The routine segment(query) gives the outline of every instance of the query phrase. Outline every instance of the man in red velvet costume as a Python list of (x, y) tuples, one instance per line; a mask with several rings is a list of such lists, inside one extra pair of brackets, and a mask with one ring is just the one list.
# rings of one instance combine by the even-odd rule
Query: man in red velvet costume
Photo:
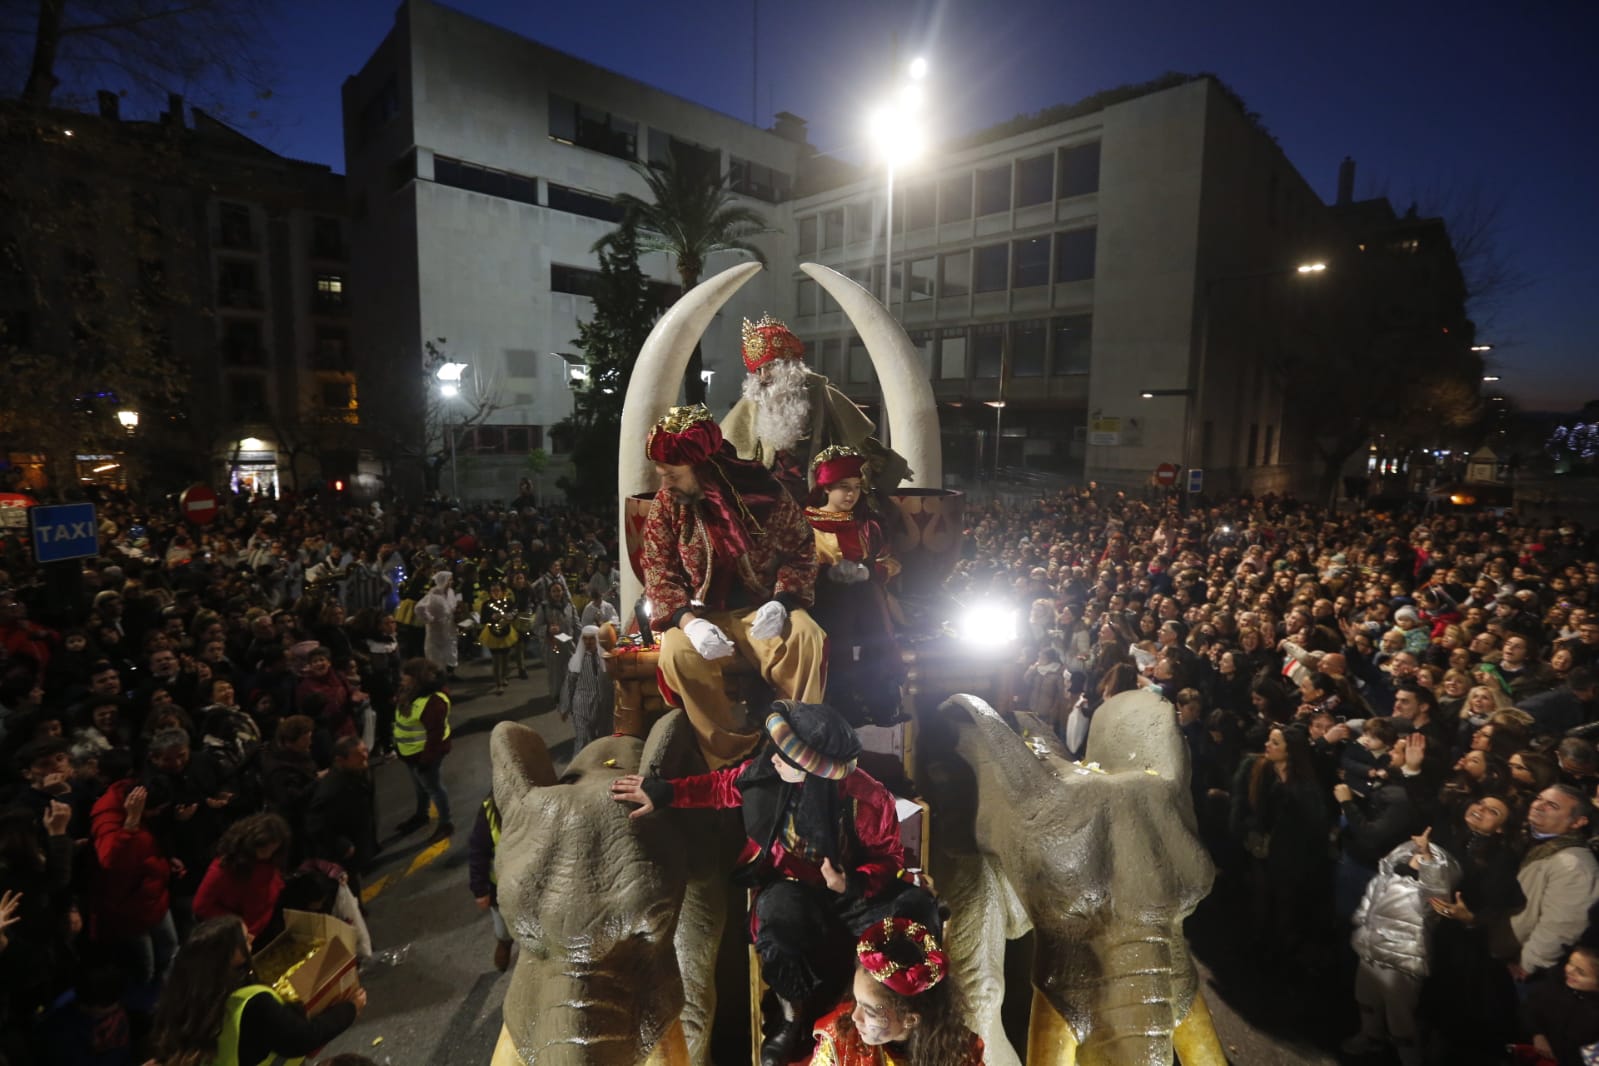
[(746, 761), (708, 774), (671, 780), (627, 774), (611, 785), (615, 800), (638, 804), (634, 819), (662, 807), (741, 809), (747, 839), (735, 870), (735, 881), (756, 891), (750, 922), (762, 975), (781, 1003), (781, 1019), (762, 1045), (761, 1066), (782, 1066), (801, 1056), (814, 1019), (838, 1000), (852, 971), (852, 940), (884, 917), (907, 917), (937, 929), (937, 905), (928, 891), (901, 878), (904, 860), (894, 799), (885, 787), (855, 765), (861, 746), (850, 724), (826, 705), (779, 701), (771, 705), (764, 725), (769, 744)]
[(813, 537), (802, 511), (761, 464), (738, 459), (704, 405), (674, 408), (651, 429), (645, 448), (662, 482), (643, 527), (645, 584), (653, 628), (660, 633), (659, 679), (670, 703), (683, 705), (712, 770), (744, 758), (761, 738), (759, 728), (727, 697), (722, 675), (723, 663), (736, 653), (756, 666), (780, 697), (813, 703), (823, 699), (827, 638), (805, 609), (812, 603), (817, 567)]

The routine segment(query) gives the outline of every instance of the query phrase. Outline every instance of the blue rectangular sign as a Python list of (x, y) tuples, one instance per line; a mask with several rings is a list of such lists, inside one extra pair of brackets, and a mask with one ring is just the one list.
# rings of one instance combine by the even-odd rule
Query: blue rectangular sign
[(1187, 472), (1187, 492), (1191, 494), (1201, 493), (1203, 490), (1203, 477), (1204, 471), (1201, 469), (1189, 469)]
[(95, 556), (99, 553), (98, 528), (94, 503), (75, 503), (74, 504), (34, 506), (30, 511), (33, 545), (36, 560), (41, 563), (54, 562)]

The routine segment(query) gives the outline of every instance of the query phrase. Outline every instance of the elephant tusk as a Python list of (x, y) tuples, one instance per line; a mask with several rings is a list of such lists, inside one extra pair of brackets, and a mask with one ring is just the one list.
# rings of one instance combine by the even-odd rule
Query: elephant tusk
[(679, 1018), (674, 1020), (650, 1054), (643, 1066), (689, 1066), (690, 1060), (682, 1020)]
[(812, 263), (802, 263), (799, 267), (835, 299), (862, 340), (879, 381), (889, 433), (887, 443), (905, 459), (912, 473), (909, 484), (914, 487), (936, 489), (943, 488), (941, 442), (936, 405), (927, 372), (906, 332), (882, 304), (863, 288), (835, 270)]
[(491, 1058), (491, 1066), (526, 1066), (511, 1037), (507, 1025), (503, 1024)]
[(1076, 1066), (1077, 1058), (1078, 1040), (1070, 1025), (1042, 992), (1034, 988), (1027, 1043), (1026, 1066)]
[(1228, 1062), (1203, 993), (1196, 989), (1189, 1013), (1178, 1025), (1173, 1034), (1173, 1045), (1181, 1066), (1227, 1066)]
[[(625, 499), (632, 494), (653, 489), (652, 467), (642, 447), (655, 420), (675, 404), (688, 361), (710, 322), (731, 296), (763, 267), (755, 261), (733, 267), (697, 285), (674, 304), (656, 324), (639, 352), (624, 402), (617, 464), (619, 499), (618, 544), (627, 544)], [(630, 567), (622, 567), (621, 602), (624, 612), (631, 610), (642, 590)]]

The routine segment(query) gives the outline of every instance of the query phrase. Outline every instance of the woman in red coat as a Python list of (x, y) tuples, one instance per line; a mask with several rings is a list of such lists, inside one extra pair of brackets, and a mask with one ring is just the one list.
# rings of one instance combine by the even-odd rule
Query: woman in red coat
[[(174, 803), (166, 777), (154, 777), (147, 787), (129, 779), (113, 783), (92, 809), (91, 831), (98, 864), (91, 888), (90, 934), (97, 944), (130, 950), (134, 977), (147, 983), (158, 975), (164, 977), (179, 944), (170, 909), (170, 879), (185, 875), (182, 862), (168, 857), (150, 829), (149, 820), (163, 818)], [(175, 818), (193, 817), (194, 804), (175, 808)]]
[(282, 817), (273, 813), (260, 813), (243, 818), (228, 829), (217, 843), (217, 855), (208, 868), (192, 903), (196, 919), (205, 920), (230, 914), (242, 918), (251, 936), (259, 939), (270, 923), (284, 885), (281, 865), (291, 839), (291, 829)]

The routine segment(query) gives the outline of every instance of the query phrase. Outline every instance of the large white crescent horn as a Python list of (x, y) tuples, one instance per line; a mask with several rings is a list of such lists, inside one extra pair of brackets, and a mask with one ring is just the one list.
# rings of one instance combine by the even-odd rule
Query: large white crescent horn
[[(626, 553), (626, 501), (629, 496), (656, 488), (653, 466), (644, 453), (644, 444), (655, 421), (677, 402), (682, 379), (693, 350), (711, 321), (731, 296), (763, 268), (757, 261), (736, 265), (700, 283), (678, 300), (657, 323), (639, 353), (624, 402), (617, 463), (618, 483), (618, 550)], [(621, 611), (630, 612), (643, 589), (624, 558), (621, 567)]]
[(881, 387), (885, 418), (889, 431), (888, 444), (906, 460), (912, 471), (909, 487), (942, 489), (942, 458), (937, 408), (927, 373), (916, 350), (903, 328), (877, 299), (853, 281), (829, 267), (803, 262), (799, 267), (835, 299), (863, 341)]

